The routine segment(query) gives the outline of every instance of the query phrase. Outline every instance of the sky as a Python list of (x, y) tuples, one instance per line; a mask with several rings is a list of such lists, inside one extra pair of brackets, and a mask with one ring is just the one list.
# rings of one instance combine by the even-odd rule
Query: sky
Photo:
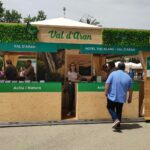
[(55, 18), (59, 17), (63, 17), (63, 7), (66, 7), (66, 18), (69, 18), (78, 21), (81, 17), (85, 17), (89, 15), (97, 19), (103, 27), (123, 28), (140, 29), (150, 29), (150, 0), (1, 0), (3, 3), (4, 8), (9, 9), (14, 9), (21, 13), (23, 17), (27, 17), (29, 14), (33, 16), (37, 14), (38, 10), (43, 10), (47, 16), (47, 19)]

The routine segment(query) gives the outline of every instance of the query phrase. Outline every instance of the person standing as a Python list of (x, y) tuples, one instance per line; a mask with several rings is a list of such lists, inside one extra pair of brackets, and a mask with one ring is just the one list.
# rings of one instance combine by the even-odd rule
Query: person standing
[(78, 79), (79, 75), (77, 71), (76, 65), (73, 63), (71, 63), (68, 73), (67, 78), (68, 76), (68, 82), (67, 86), (69, 87), (67, 87), (68, 91), (69, 103), (69, 110), (67, 114), (67, 116), (69, 116), (73, 115), (74, 110), (75, 96), (75, 83)]
[(32, 65), (32, 61), (31, 60), (27, 60), (26, 63), (26, 67), (24, 71), (25, 80), (27, 80), (34, 81), (35, 77), (35, 74), (34, 69)]
[(16, 67), (13, 65), (11, 60), (6, 60), (6, 65), (7, 65), (5, 69), (5, 74), (6, 80), (14, 81), (18, 79), (18, 73)]
[(122, 62), (118, 64), (118, 70), (112, 72), (109, 76), (106, 82), (105, 87), (105, 94), (107, 98), (107, 108), (113, 120), (113, 126), (111, 127), (115, 128), (120, 127), (120, 126), (122, 115), (123, 104), (126, 102), (127, 96), (127, 92), (129, 91), (128, 103), (131, 103), (132, 99), (132, 80), (130, 76), (125, 72), (125, 64)]

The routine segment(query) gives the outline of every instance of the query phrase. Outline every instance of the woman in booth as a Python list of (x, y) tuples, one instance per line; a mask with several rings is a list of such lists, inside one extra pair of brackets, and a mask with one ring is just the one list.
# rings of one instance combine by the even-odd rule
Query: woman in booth
[(69, 110), (67, 114), (67, 116), (69, 116), (73, 115), (75, 111), (74, 110), (75, 96), (75, 82), (77, 82), (79, 78), (79, 73), (77, 71), (76, 65), (73, 63), (71, 63), (69, 69), (68, 74), (67, 72), (68, 82), (67, 86), (69, 101), (69, 107), (68, 111)]

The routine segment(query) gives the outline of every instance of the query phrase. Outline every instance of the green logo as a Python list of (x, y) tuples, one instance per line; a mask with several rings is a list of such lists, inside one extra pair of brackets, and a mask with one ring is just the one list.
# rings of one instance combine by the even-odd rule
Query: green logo
[(83, 34), (77, 31), (78, 32), (73, 32), (71, 31), (66, 33), (66, 35), (64, 31), (62, 31), (50, 30), (48, 33), (50, 38), (57, 39), (64, 39), (71, 40), (69, 39), (82, 40), (92, 40), (92, 36), (89, 34)]

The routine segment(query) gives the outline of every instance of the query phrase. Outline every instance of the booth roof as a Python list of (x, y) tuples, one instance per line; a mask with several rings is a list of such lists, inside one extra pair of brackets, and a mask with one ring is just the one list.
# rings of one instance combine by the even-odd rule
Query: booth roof
[(53, 18), (55, 19), (42, 20), (44, 21), (31, 22), (31, 24), (35, 25), (39, 25), (44, 26), (42, 25), (49, 26), (58, 26), (73, 27), (88, 28), (98, 29), (102, 28), (100, 26), (92, 25), (88, 24), (73, 20), (66, 18)]

